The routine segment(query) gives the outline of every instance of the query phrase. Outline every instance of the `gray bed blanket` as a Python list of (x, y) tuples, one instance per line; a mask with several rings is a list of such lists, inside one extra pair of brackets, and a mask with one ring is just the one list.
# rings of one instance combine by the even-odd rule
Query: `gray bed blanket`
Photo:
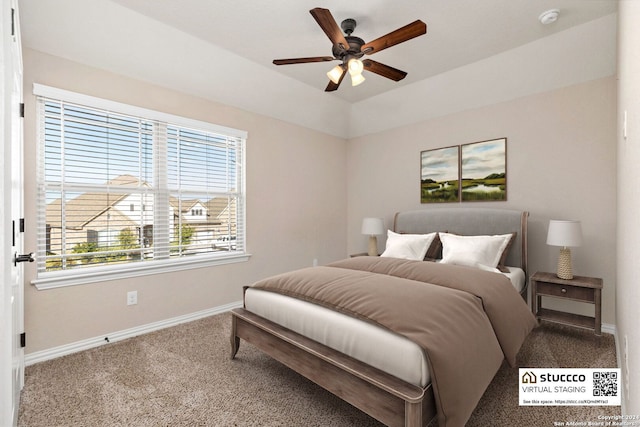
[(464, 426), (505, 357), (513, 367), (516, 354), (528, 334), (536, 325), (536, 320), (518, 293), (504, 275), (471, 268), (427, 262), (375, 257), (356, 257), (333, 263), (326, 266), (303, 269), (275, 276), (255, 283), (253, 287), (286, 295), (318, 304), (380, 326), (406, 337), (423, 348), (428, 359), (440, 427)]

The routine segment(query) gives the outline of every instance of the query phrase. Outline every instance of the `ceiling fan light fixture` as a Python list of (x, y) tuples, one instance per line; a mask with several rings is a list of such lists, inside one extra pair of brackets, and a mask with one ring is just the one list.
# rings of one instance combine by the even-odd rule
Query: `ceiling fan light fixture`
[(348, 69), (351, 76), (360, 75), (364, 69), (363, 63), (360, 59), (353, 58), (348, 61)]
[(328, 72), (327, 73), (328, 78), (335, 84), (338, 84), (343, 73), (343, 70), (342, 65), (337, 65)]
[(356, 86), (364, 82), (365, 81), (365, 77), (361, 74), (357, 74), (353, 75), (352, 73), (351, 78), (352, 82), (352, 86)]

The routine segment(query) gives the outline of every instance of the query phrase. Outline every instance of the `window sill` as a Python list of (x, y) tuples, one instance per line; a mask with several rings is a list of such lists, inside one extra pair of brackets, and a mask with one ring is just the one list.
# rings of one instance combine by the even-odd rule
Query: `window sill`
[(202, 268), (249, 261), (251, 254), (228, 255), (224, 257), (206, 257), (195, 259), (184, 259), (150, 262), (146, 263), (103, 267), (96, 267), (85, 270), (60, 271), (41, 274), (39, 278), (32, 280), (31, 284), (39, 290), (51, 289), (114, 280), (150, 275), (159, 274)]

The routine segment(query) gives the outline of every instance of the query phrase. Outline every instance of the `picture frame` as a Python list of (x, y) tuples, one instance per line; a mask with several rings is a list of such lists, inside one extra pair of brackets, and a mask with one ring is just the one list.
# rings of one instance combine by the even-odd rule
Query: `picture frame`
[(460, 202), (460, 146), (452, 146), (441, 148), (421, 151), (421, 172), (420, 183), (421, 203), (435, 203)]
[(460, 145), (460, 177), (460, 197), (462, 201), (507, 201), (507, 137)]

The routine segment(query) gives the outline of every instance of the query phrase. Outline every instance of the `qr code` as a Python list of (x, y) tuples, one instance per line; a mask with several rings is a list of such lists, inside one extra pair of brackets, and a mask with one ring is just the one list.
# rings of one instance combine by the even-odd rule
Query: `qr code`
[(617, 396), (618, 388), (618, 377), (617, 372), (613, 371), (608, 372), (593, 372), (593, 396)]

